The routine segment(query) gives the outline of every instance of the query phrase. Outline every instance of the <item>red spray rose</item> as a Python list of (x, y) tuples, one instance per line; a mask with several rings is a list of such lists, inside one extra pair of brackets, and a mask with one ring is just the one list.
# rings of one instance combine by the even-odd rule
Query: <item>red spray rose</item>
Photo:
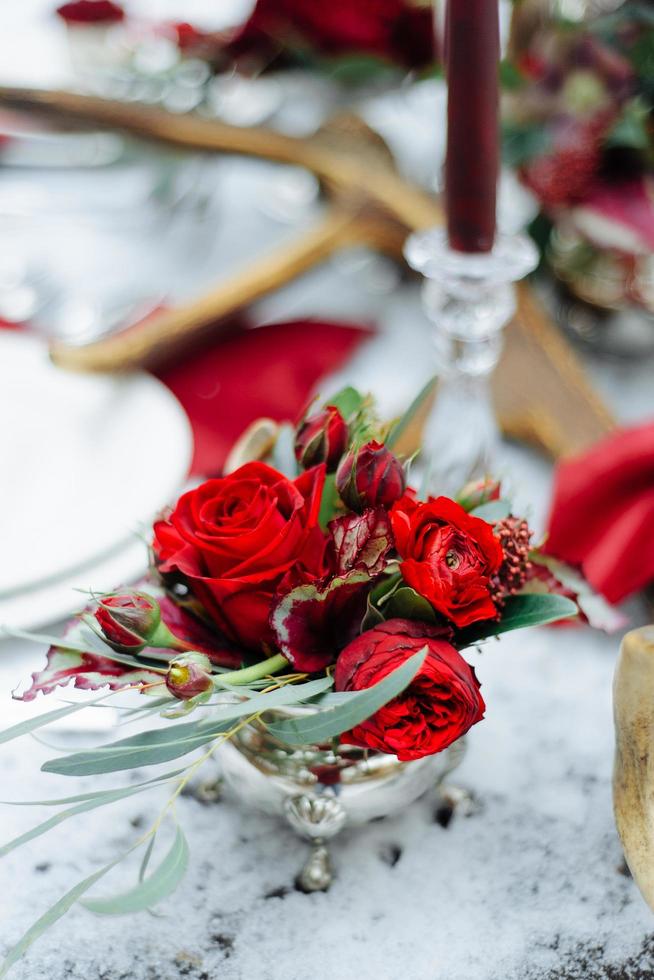
[(348, 507), (357, 512), (361, 512), (366, 508), (388, 507), (401, 497), (405, 489), (406, 479), (402, 464), (384, 445), (372, 440), (358, 449), (353, 450), (343, 459), (336, 473), (336, 483), (339, 494)]
[(295, 456), (304, 469), (325, 462), (328, 472), (334, 472), (347, 446), (348, 438), (348, 426), (339, 410), (334, 406), (327, 406), (323, 410), (302, 420), (297, 430), (295, 445)]
[(112, 0), (74, 0), (58, 7), (56, 12), (61, 19), (70, 24), (106, 24), (119, 22), (123, 20), (125, 16), (123, 8)]
[(180, 573), (195, 596), (227, 637), (248, 649), (257, 650), (274, 642), (269, 620), (273, 598), (283, 580), (311, 581), (325, 574), (327, 537), (318, 525), (321, 495), (325, 477), (324, 465), (308, 470), (293, 482), (262, 462), (250, 462), (225, 478), (210, 480), (182, 496), (168, 519), (155, 523), (153, 548), (162, 574)]
[(445, 497), (431, 498), (425, 503), (419, 503), (407, 493), (395, 506), (390, 515), (397, 550), (403, 560), (400, 569), (405, 582), (431, 603), (433, 607), (460, 628), (481, 620), (494, 618), (498, 615), (489, 587), (490, 581), (500, 567), (504, 557), (500, 543), (494, 535), (492, 525), (482, 519), (471, 516), (459, 504)]
[(443, 750), (483, 718), (485, 707), (473, 669), (444, 637), (448, 631), (415, 621), (396, 619), (386, 622), (357, 637), (340, 653), (335, 670), (335, 687), (337, 691), (357, 691), (373, 686), (417, 653), (427, 647), (427, 655), (418, 674), (403, 692), (350, 732), (341, 736), (342, 742), (396, 755), (402, 761), (414, 760)]

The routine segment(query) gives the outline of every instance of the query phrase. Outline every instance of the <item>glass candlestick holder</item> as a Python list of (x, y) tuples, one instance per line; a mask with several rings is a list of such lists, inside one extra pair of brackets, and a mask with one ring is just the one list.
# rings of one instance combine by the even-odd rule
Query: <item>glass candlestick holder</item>
[(424, 276), (422, 295), (424, 309), (434, 328), (434, 342), (439, 383), (435, 404), (425, 425), (422, 462), (427, 469), (426, 483), (431, 493), (453, 494), (471, 480), (484, 477), (494, 470), (499, 437), (490, 391), (490, 378), (502, 351), (502, 329), (512, 319), (516, 308), (515, 283), (535, 269), (538, 263), (538, 252), (531, 239), (522, 235), (498, 234), (492, 251), (484, 253), (465, 253), (450, 249), (445, 229), (435, 228), (410, 235), (405, 246), (405, 257), (409, 265)]

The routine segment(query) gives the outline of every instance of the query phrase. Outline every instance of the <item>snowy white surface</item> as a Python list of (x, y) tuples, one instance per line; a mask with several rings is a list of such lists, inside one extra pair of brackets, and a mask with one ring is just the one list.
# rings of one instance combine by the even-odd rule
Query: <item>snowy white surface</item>
[[(11, 975), (18, 980), (201, 980), (400, 980), (644, 980), (654, 977), (654, 919), (625, 873), (611, 811), (610, 781), (613, 747), (610, 686), (619, 640), (582, 629), (516, 633), (489, 647), (476, 664), (488, 707), (487, 718), (470, 733), (468, 757), (453, 779), (472, 790), (478, 805), (472, 816), (456, 814), (445, 829), (435, 818), (438, 803), (434, 793), (400, 816), (343, 835), (333, 846), (337, 876), (330, 893), (306, 896), (292, 886), (306, 849), (286, 827), (272, 819), (240, 810), (228, 796), (210, 807), (186, 796), (176, 807), (193, 851), (189, 874), (175, 896), (161, 905), (160, 914), (100, 919), (78, 907), (46, 934)], [(115, 274), (183, 296), (230, 270), (290, 232), (262, 215), (258, 203), (270, 185), (272, 170), (251, 161), (218, 160), (207, 168), (220, 214), (191, 256), (174, 228), (144, 248), (138, 235), (120, 243), (122, 261), (115, 263), (117, 238), (86, 227), (83, 238), (72, 226), (56, 251), (51, 229), (39, 227), (39, 243), (68, 289), (78, 280), (87, 291), (95, 269), (109, 291)], [(364, 256), (360, 262), (337, 260), (259, 305), (260, 319), (322, 315), (377, 322), (381, 333), (342, 375), (380, 394), (385, 413), (401, 409), (429, 373), (428, 334), (414, 286), (398, 285), (395, 271), (382, 263), (370, 264)], [(76, 818), (0, 861), (0, 955), (68, 888), (124, 851), (156, 815), (167, 794), (163, 788)], [(38, 765), (59, 752), (28, 738), (0, 747), (2, 799), (35, 799), (86, 791), (99, 785), (100, 779), (73, 780), (41, 773)], [(623, 420), (654, 416), (651, 362), (627, 366), (603, 362), (588, 365), (600, 391)], [(521, 504), (542, 527), (552, 477), (548, 464), (525, 450), (507, 447), (502, 465)], [(0, 727), (57, 704), (55, 697), (27, 707), (11, 701), (9, 690), (41, 662), (39, 648), (6, 641), (0, 645)], [(58, 747), (82, 746), (101, 738), (109, 711), (96, 711), (90, 721), (93, 732), (62, 724), (46, 736)], [(50, 815), (52, 810), (0, 807), (0, 845)], [(124, 889), (135, 880), (136, 866), (127, 862), (95, 889), (100, 895)], [(18, 24), (31, 3), (12, 4), (12, 20)], [(101, 785), (122, 785), (120, 776), (109, 777)], [(423, 132), (430, 126), (428, 101)], [(635, 622), (647, 614), (635, 607)]]
[[(292, 886), (305, 849), (285, 826), (273, 819), (240, 810), (228, 796), (212, 806), (184, 797), (177, 808), (192, 848), (190, 873), (174, 897), (160, 905), (161, 917), (98, 918), (76, 908), (46, 935), (14, 974), (17, 980), (172, 980), (177, 977), (278, 980), (378, 977), (387, 980), (509, 980), (647, 978), (654, 945), (654, 922), (631, 880), (620, 871), (622, 857), (611, 814), (610, 777), (613, 741), (609, 690), (617, 642), (584, 630), (541, 630), (507, 637), (485, 652), (477, 666), (488, 708), (487, 718), (471, 732), (469, 753), (454, 781), (473, 790), (479, 810), (467, 817), (457, 813), (445, 829), (436, 821), (437, 797), (426, 797), (401, 816), (343, 834), (333, 845), (337, 878), (329, 893), (306, 896)], [(0, 944), (9, 943), (68, 887), (121, 852), (155, 816), (167, 795), (158, 791), (77, 818), (4, 859), (0, 868)], [(95, 787), (98, 780), (74, 780), (41, 774), (37, 764), (57, 753), (28, 739), (0, 753), (0, 777), (5, 798), (40, 798)], [(2, 838), (10, 839), (47, 813), (2, 807)], [(127, 863), (95, 889), (105, 894), (127, 888), (137, 869)], [(49, 737), (59, 745), (72, 743), (63, 729)], [(93, 737), (76, 734), (74, 744), (87, 744)], [(119, 785), (118, 777), (105, 777), (104, 785)]]

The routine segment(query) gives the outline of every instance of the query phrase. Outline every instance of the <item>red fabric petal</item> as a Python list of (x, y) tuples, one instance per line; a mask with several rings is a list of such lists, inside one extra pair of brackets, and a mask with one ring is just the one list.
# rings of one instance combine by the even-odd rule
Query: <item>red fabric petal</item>
[(558, 465), (556, 475), (545, 552), (580, 567), (591, 585), (611, 602), (618, 602), (654, 580), (654, 423), (618, 431), (584, 453)]
[(190, 419), (195, 443), (191, 472), (197, 475), (212, 475), (220, 472), (234, 442), (254, 419), (266, 417), (279, 421), (297, 418), (319, 380), (345, 362), (362, 342), (371, 336), (368, 330), (353, 325), (308, 320), (274, 324), (255, 329), (236, 324), (232, 333), (155, 372), (179, 400)]

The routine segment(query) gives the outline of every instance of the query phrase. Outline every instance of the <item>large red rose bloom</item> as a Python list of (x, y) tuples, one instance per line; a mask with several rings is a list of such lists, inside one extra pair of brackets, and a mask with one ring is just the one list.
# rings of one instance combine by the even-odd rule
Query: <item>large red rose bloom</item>
[(273, 645), (274, 641), (269, 623), (272, 601), (283, 580), (310, 581), (325, 574), (327, 537), (319, 527), (318, 518), (326, 468), (318, 466), (292, 481), (264, 463), (251, 462), (225, 478), (210, 480), (182, 496), (168, 519), (155, 523), (153, 547), (161, 574), (181, 574), (193, 593), (227, 637), (248, 649), (259, 650)]
[(504, 557), (501, 546), (490, 524), (467, 513), (459, 504), (445, 497), (431, 498), (425, 503), (420, 503), (407, 494), (392, 508), (391, 519), (397, 550), (402, 559), (400, 569), (405, 582), (430, 602), (435, 609), (460, 628), (481, 620), (496, 618), (498, 613), (489, 589), (490, 580), (500, 567)]
[(404, 691), (360, 725), (341, 737), (342, 742), (396, 755), (402, 761), (408, 761), (441, 751), (468, 731), (470, 727), (483, 718), (485, 707), (473, 669), (443, 636), (448, 632), (417, 621), (394, 619), (386, 622), (360, 635), (343, 650), (338, 659), (335, 674), (336, 691), (357, 691), (373, 686), (417, 653), (427, 647), (427, 654), (419, 673)]

